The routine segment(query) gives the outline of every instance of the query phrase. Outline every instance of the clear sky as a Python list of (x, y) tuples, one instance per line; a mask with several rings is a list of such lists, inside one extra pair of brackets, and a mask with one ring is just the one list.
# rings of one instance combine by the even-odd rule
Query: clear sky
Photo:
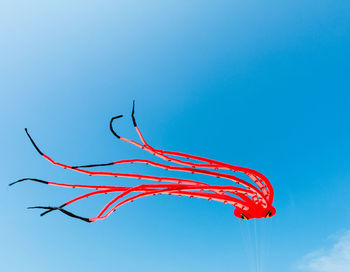
[[(0, 5), (0, 113), (1, 117), (0, 190), (1, 229), (0, 234), (0, 270), (8, 272), (80, 271), (153, 272), (197, 271), (350, 272), (350, 210), (349, 199), (350, 127), (349, 122), (350, 2), (325, 0), (315, 1), (128, 1), (3, 1)], [(90, 184), (116, 184), (116, 179), (86, 176), (53, 166), (37, 154), (26, 137), (24, 127), (28, 128), (42, 150), (56, 160), (69, 164), (97, 163), (129, 158), (152, 158), (143, 152), (118, 140), (109, 132), (108, 123), (112, 116), (124, 114), (125, 118), (118, 123), (121, 135), (136, 139), (130, 117), (132, 99), (136, 99), (136, 116), (140, 127), (149, 143), (156, 147), (199, 155), (258, 170), (269, 178), (275, 189), (276, 216), (270, 220), (245, 223), (234, 217), (232, 207), (207, 201), (166, 196), (143, 199), (123, 207), (105, 221), (89, 224), (54, 212), (40, 218), (39, 211), (25, 209), (32, 205), (59, 205), (80, 193), (76, 190), (53, 188), (42, 184), (28, 183), (8, 188), (8, 183), (23, 177), (33, 177), (60, 182)], [(70, 209), (83, 216), (93, 217), (108, 198), (88, 198)], [(163, 171), (134, 165), (113, 168), (119, 171), (161, 175)], [(258, 264), (257, 268), (254, 226), (257, 230)], [(138, 184), (125, 180), (119, 180), (123, 184)]]

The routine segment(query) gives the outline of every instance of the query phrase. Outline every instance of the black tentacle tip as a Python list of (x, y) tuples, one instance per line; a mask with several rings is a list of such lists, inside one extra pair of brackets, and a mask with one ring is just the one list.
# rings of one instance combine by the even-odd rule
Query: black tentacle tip
[(134, 116), (135, 110), (135, 100), (133, 100), (133, 103), (132, 114), (131, 114), (134, 127), (136, 127), (137, 126), (136, 121)]
[(56, 209), (59, 207), (44, 206), (29, 206), (31, 207), (27, 207), (27, 209)]
[(27, 209), (45, 209), (50, 211), (53, 210), (57, 209), (59, 207), (44, 206), (29, 206), (31, 207), (27, 207)]
[(115, 136), (120, 139), (120, 137), (114, 130), (112, 124), (114, 120), (120, 118), (124, 116), (122, 115), (117, 115), (119, 116), (112, 117), (110, 121), (110, 129), (114, 136)]
[(110, 162), (112, 163), (95, 164), (87, 165), (73, 166), (71, 167), (72, 169), (83, 168), (93, 167), (106, 166), (114, 165), (114, 162)]
[(17, 183), (19, 183), (23, 181), (29, 180), (31, 181), (35, 181), (41, 183), (48, 184), (48, 182), (43, 180), (32, 178), (23, 178), (21, 179), (20, 179), (16, 181), (9, 184), (9, 186), (11, 186)]
[(40, 216), (43, 216), (48, 213), (52, 211), (57, 210), (69, 216), (89, 223), (93, 222), (88, 218), (79, 216), (72, 213), (62, 208), (63, 207), (67, 204), (64, 204), (58, 207), (44, 206), (36, 206), (28, 207), (28, 209), (43, 209), (47, 210), (40, 214)]
[(11, 186), (17, 183), (19, 183), (23, 181), (28, 180), (28, 178), (24, 178), (20, 179), (9, 184), (9, 186)]
[(27, 128), (25, 128), (25, 131), (30, 140), (32, 144), (40, 155), (44, 155), (40, 149), (38, 147), (34, 141), (29, 133)]

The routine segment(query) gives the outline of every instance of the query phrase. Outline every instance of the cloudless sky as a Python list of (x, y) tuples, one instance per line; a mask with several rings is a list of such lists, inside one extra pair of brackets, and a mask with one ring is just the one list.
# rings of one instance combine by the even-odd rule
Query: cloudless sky
[[(255, 242), (248, 239), (257, 228), (260, 271), (296, 271), (305, 254), (330, 245), (328, 237), (347, 230), (350, 223), (349, 187), (350, 87), (349, 69), (350, 57), (350, 1), (136, 1), (123, 1), (3, 1), (0, 5), (0, 94), (1, 133), (0, 174), (1, 185), (0, 270), (8, 272), (81, 271), (153, 272), (198, 271), (256, 271)], [(60, 182), (87, 184), (116, 184), (117, 180), (106, 177), (90, 177), (53, 166), (37, 154), (26, 137), (24, 127), (28, 128), (41, 149), (55, 160), (72, 165), (107, 162), (130, 158), (154, 158), (132, 146), (118, 140), (109, 132), (108, 123), (112, 116), (125, 114), (118, 124), (120, 134), (136, 140), (130, 116), (132, 99), (136, 99), (136, 117), (140, 128), (152, 146), (199, 155), (258, 170), (269, 178), (275, 189), (276, 216), (270, 220), (245, 223), (234, 217), (232, 207), (203, 200), (163, 196), (142, 199), (125, 206), (106, 220), (90, 224), (54, 212), (44, 217), (39, 216), (39, 211), (25, 209), (32, 205), (58, 205), (78, 195), (80, 191), (29, 183), (8, 187), (8, 183), (25, 176)], [(107, 200), (108, 195), (82, 201), (70, 209), (83, 216), (93, 217)], [(139, 165), (113, 167), (115, 171), (163, 175), (169, 173)], [(118, 180), (124, 184), (138, 185), (138, 181)]]

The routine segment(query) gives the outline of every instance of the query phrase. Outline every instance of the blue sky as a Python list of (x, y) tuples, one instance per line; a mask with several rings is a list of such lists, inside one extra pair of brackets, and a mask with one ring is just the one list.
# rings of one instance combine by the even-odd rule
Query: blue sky
[[(120, 272), (153, 271), (270, 271), (344, 272), (350, 265), (349, 150), (349, 118), (350, 1), (239, 1), (130, 1), (34, 1), (1, 3), (0, 12), (0, 65), (1, 135), (0, 176), (2, 182), (0, 204), (2, 216), (0, 238), (1, 271), (116, 271)], [(129, 116), (133, 99), (136, 99), (136, 115), (139, 126), (150, 143), (155, 147), (195, 154), (258, 170), (269, 178), (275, 189), (276, 216), (272, 219), (245, 224), (233, 216), (233, 208), (218, 203), (167, 196), (143, 199), (122, 208), (107, 220), (92, 224), (77, 221), (56, 212), (40, 218), (39, 212), (25, 209), (32, 205), (58, 205), (77, 195), (77, 191), (29, 183), (9, 188), (8, 183), (23, 177), (33, 177), (62, 182), (88, 184), (115, 184), (115, 180), (104, 177), (91, 177), (54, 167), (36, 153), (25, 136), (24, 127), (28, 128), (42, 150), (56, 160), (70, 164), (105, 162), (129, 158), (152, 158), (146, 154), (114, 138), (108, 130), (110, 116), (121, 114), (127, 116), (118, 123), (122, 135), (137, 139)], [(93, 216), (106, 201), (104, 197), (83, 201), (71, 209), (84, 216)], [(161, 175), (162, 171), (140, 166), (120, 166), (117, 170)], [(259, 265), (258, 270), (256, 264), (254, 227), (257, 231)], [(123, 184), (138, 184), (125, 180)]]

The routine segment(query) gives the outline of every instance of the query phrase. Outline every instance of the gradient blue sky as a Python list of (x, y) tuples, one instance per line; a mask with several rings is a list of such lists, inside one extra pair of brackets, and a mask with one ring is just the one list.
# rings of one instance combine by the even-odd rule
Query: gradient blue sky
[[(54, 167), (37, 154), (26, 137), (23, 129), (27, 126), (43, 151), (57, 160), (69, 164), (104, 162), (128, 158), (150, 158), (147, 154), (114, 138), (107, 129), (110, 116), (121, 114), (127, 115), (119, 124), (121, 135), (136, 137), (129, 117), (132, 99), (136, 99), (136, 114), (139, 126), (150, 143), (156, 147), (200, 155), (259, 170), (270, 179), (275, 189), (275, 203), (278, 213), (272, 220), (256, 222), (261, 271), (319, 271), (304, 260), (310, 252), (331, 249), (336, 240), (350, 229), (349, 180), (350, 127), (349, 122), (350, 1), (135, 1), (21, 1), (5, 1), (0, 4), (0, 82), (1, 146), (0, 165), (1, 195), (0, 270), (8, 272), (81, 271), (153, 272), (198, 271), (256, 271), (253, 243), (246, 238), (254, 223), (244, 224), (234, 217), (232, 208), (219, 203), (165, 196), (140, 200), (122, 208), (107, 220), (90, 225), (55, 212), (41, 218), (38, 211), (26, 210), (27, 206), (39, 204), (61, 204), (79, 192), (30, 183), (8, 188), (8, 183), (25, 176), (72, 183), (115, 184), (110, 178), (91, 177)], [(103, 197), (80, 202), (71, 209), (82, 215), (93, 216), (107, 199)], [(158, 174), (164, 172), (141, 166), (119, 166), (119, 170)]]

